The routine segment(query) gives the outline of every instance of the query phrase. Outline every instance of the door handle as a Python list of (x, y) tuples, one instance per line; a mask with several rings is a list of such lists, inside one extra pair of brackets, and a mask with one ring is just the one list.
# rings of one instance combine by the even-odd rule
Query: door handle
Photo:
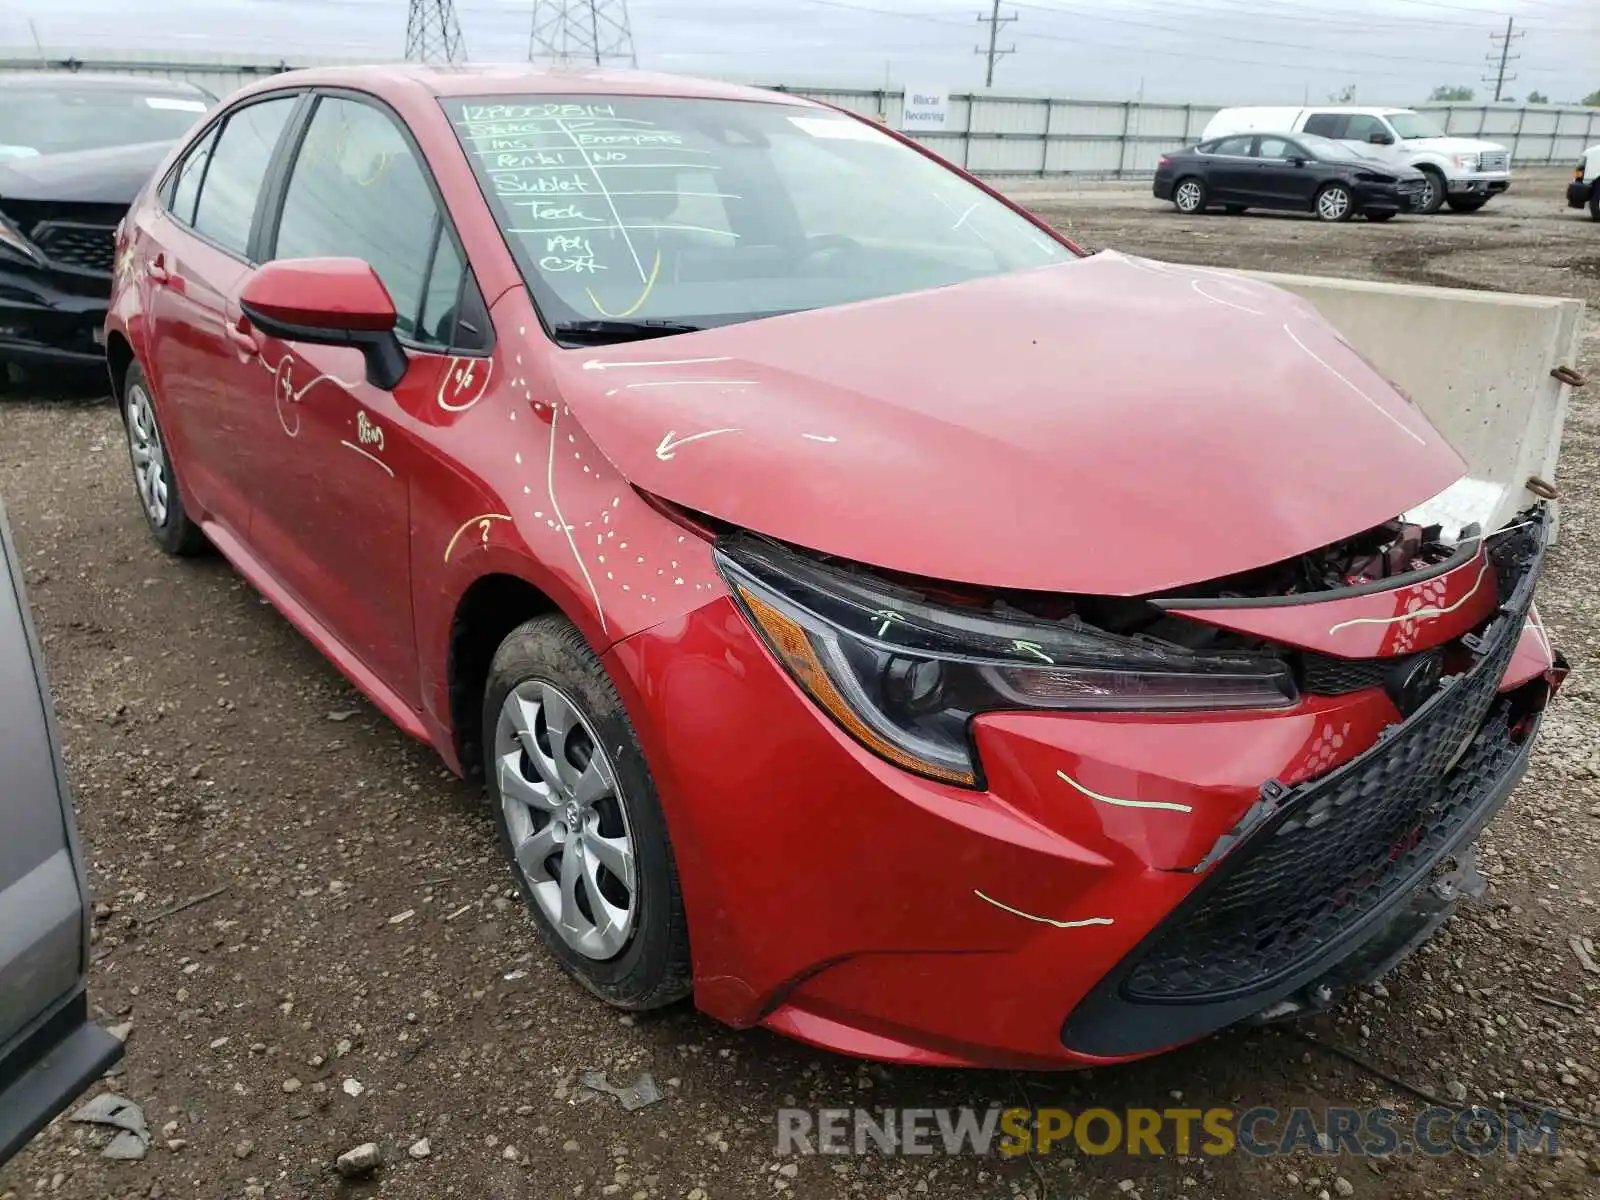
[(254, 335), (247, 326), (245, 319), (241, 318), (238, 323), (226, 326), (226, 332), (229, 340), (240, 354), (247, 357), (257, 355), (260, 347)]
[(146, 274), (154, 284), (163, 285), (170, 281), (171, 276), (164, 263), (164, 254), (157, 254), (153, 260), (147, 265)]

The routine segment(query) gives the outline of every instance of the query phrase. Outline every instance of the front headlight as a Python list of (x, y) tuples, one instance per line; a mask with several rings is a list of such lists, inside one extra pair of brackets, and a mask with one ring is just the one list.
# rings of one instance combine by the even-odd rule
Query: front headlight
[(757, 538), (735, 537), (718, 542), (715, 559), (749, 621), (803, 690), (839, 725), (875, 754), (910, 771), (952, 784), (977, 787), (980, 779), (968, 727), (975, 714), (998, 710), (1122, 710), (1159, 711), (1285, 707), (1298, 697), (1288, 665), (1270, 656), (1200, 654), (1158, 639), (1109, 634), (1073, 615), (1046, 621), (996, 602), (981, 606), (948, 605), (859, 571), (819, 563)]
[(20, 255), (33, 264), (42, 265), (45, 261), (42, 252), (30, 242), (12, 222), (0, 213), (0, 252), (10, 251)]
[(1475, 172), (1478, 168), (1479, 160), (1477, 154), (1463, 154), (1453, 156), (1452, 160), (1458, 169), (1468, 172)]

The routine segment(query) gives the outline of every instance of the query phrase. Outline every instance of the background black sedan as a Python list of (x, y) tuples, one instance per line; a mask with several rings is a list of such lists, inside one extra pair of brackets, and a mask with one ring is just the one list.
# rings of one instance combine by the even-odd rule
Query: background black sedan
[(1312, 212), (1324, 221), (1345, 221), (1358, 212), (1374, 221), (1385, 221), (1397, 213), (1414, 211), (1419, 205), (1427, 182), (1419, 171), (1366, 158), (1339, 142), (1307, 134), (1247, 133), (1216, 139), (1162, 157), (1154, 180), (1154, 196), (1172, 202), (1180, 212), (1193, 214), (1218, 205), (1233, 214), (1257, 207)]
[(11, 367), (23, 365), (104, 369), (100, 337), (112, 281), (115, 227), (172, 142), (199, 121), (216, 99), (208, 92), (185, 82), (127, 77), (37, 73), (0, 76), (0, 391)]

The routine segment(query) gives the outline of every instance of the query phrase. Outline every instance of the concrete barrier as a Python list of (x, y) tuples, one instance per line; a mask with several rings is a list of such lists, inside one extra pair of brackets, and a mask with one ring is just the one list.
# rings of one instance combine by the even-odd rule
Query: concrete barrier
[(1471, 477), (1507, 485), (1506, 495), (1492, 521), (1496, 527), (1535, 499), (1525, 486), (1531, 476), (1557, 485), (1557, 463), (1570, 388), (1551, 376), (1555, 367), (1576, 367), (1585, 305), (1581, 300), (1247, 271), (1241, 273), (1304, 296), (1382, 373), (1412, 397), (1434, 425), (1468, 463)]

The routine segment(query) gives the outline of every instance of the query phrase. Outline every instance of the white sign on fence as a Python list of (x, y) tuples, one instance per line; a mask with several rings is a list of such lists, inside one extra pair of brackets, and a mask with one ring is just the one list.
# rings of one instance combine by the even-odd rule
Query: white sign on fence
[(947, 88), (915, 88), (907, 87), (905, 91), (901, 130), (908, 132), (942, 132), (947, 126), (949, 114), (949, 96)]

